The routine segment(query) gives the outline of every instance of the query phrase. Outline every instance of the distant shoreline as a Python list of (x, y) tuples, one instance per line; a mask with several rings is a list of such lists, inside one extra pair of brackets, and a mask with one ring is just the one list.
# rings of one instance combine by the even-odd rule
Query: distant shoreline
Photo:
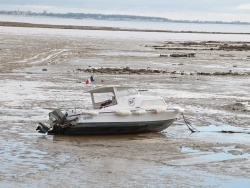
[(183, 19), (185, 20), (175, 20), (163, 17), (145, 16), (132, 15), (116, 14), (110, 14), (90, 13), (75, 13), (71, 12), (67, 13), (57, 13), (47, 12), (45, 9), (42, 13), (29, 11), (22, 11), (16, 10), (10, 11), (0, 10), (0, 14), (6, 15), (23, 16), (35, 16), (33, 17), (39, 16), (43, 16), (53, 18), (61, 18), (82, 19), (88, 19), (118, 21), (138, 21), (159, 22), (180, 23), (206, 24), (233, 24), (250, 25), (250, 22), (232, 21), (221, 21), (219, 20), (215, 21), (189, 20)]
[(45, 28), (62, 29), (66, 29), (85, 30), (96, 30), (115, 31), (120, 31), (139, 32), (151, 32), (170, 33), (186, 33), (205, 34), (235, 34), (246, 35), (250, 35), (250, 33), (246, 33), (228, 32), (216, 32), (196, 31), (184, 31), (164, 30), (154, 30), (138, 29), (122, 28), (116, 27), (90, 26), (83, 26), (65, 25), (61, 25), (41, 24), (37, 24), (21, 22), (8, 22), (0, 21), (0, 26), (11, 27), (20, 27), (39, 28)]

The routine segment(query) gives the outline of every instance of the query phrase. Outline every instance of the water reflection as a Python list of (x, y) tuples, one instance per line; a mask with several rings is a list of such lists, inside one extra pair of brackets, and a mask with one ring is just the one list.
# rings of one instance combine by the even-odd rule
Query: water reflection
[(69, 142), (82, 141), (117, 141), (122, 141), (137, 140), (141, 140), (159, 138), (166, 138), (166, 135), (161, 133), (137, 133), (133, 134), (129, 134), (113, 135), (73, 135), (50, 135), (53, 137), (53, 141), (65, 141)]

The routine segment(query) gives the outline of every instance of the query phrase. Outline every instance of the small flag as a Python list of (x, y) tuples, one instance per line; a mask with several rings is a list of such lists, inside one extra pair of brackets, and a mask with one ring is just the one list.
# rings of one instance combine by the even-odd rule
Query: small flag
[(93, 74), (91, 77), (87, 79), (85, 83), (88, 84), (95, 81), (94, 80)]

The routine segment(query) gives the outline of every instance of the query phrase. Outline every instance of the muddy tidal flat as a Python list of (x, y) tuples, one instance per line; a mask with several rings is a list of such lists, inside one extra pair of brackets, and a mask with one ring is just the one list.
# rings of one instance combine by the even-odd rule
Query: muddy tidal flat
[[(250, 52), (250, 41), (218, 40), (200, 40), (189, 38), (185, 40), (169, 40), (165, 38), (154, 40), (142, 37), (130, 36), (131, 31), (98, 31), (104, 33), (105, 37), (88, 33), (76, 35), (64, 35), (71, 31), (60, 29), (54, 30), (50, 29), (38, 30), (31, 28), (0, 27), (0, 157), (1, 161), (0, 174), (0, 187), (160, 187), (250, 187)], [(38, 121), (47, 121), (49, 112), (54, 109), (81, 108), (90, 102), (88, 96), (84, 91), (94, 86), (86, 85), (85, 81), (93, 72), (95, 77), (95, 85), (129, 84), (143, 90), (146, 94), (162, 96), (170, 106), (180, 106), (186, 110), (185, 116), (190, 123), (201, 132), (195, 133), (189, 131), (181, 117), (171, 126), (162, 132), (127, 135), (87, 136), (57, 136), (40, 134), (35, 131)]]

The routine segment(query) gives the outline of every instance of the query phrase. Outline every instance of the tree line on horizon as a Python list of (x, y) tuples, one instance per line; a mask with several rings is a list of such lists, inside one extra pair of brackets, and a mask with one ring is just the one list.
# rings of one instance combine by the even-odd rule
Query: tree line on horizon
[(108, 14), (100, 14), (80, 13), (50, 13), (46, 11), (44, 11), (41, 13), (34, 12), (30, 11), (21, 11), (17, 10), (13, 11), (8, 11), (2, 10), (1, 9), (0, 14), (10, 15), (31, 16), (42, 16), (53, 17), (64, 18), (85, 19), (108, 20), (125, 21), (145, 21), (160, 22), (164, 22), (185, 23), (205, 23), (220, 24), (250, 24), (249, 22), (231, 21), (233, 22), (214, 21), (210, 21), (190, 20), (174, 20), (166, 18), (160, 17), (143, 16), (129, 15)]

